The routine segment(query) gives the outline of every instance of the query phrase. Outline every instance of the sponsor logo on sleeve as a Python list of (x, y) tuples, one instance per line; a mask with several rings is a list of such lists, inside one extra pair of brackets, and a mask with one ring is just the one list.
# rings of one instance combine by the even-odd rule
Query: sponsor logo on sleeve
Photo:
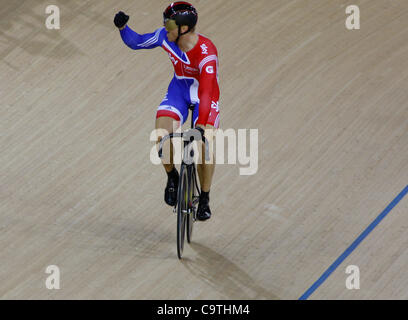
[(206, 70), (207, 73), (212, 74), (214, 73), (214, 67), (212, 66), (207, 66), (205, 70)]
[(212, 101), (211, 108), (216, 110), (216, 112), (219, 112), (219, 102), (216, 102)]
[(206, 54), (207, 56), (208, 52), (208, 47), (204, 44), (203, 44), (200, 46), (202, 50), (202, 54)]

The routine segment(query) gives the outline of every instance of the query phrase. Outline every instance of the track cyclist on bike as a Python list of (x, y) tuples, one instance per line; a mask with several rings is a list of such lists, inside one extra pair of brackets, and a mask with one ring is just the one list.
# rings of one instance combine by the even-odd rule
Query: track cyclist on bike
[[(127, 24), (130, 17), (121, 11), (117, 13), (114, 19), (114, 23), (119, 30), (123, 41), (127, 46), (134, 50), (145, 49), (152, 49), (160, 46), (166, 51), (174, 67), (174, 76), (169, 85), (167, 93), (157, 110), (156, 119), (156, 129), (169, 133), (173, 133), (173, 128), (177, 128), (183, 125), (187, 119), (190, 105), (195, 105), (193, 115), (195, 128), (208, 138), (207, 133), (219, 127), (219, 111), (218, 58), (217, 50), (211, 40), (195, 32), (198, 16), (197, 11), (190, 3), (179, 1), (169, 5), (163, 13), (164, 26), (152, 33), (144, 34), (139, 34), (132, 30)], [(209, 195), (215, 164), (213, 160), (209, 163), (203, 161), (197, 165), (197, 169), (201, 186), (201, 191), (197, 215), (197, 219), (203, 221), (211, 218), (211, 211), (209, 205)], [(166, 203), (171, 206), (176, 205), (179, 179), (179, 174), (173, 162), (173, 148), (171, 147), (170, 163), (162, 163), (168, 176), (164, 197)], [(163, 137), (159, 136), (158, 141)]]

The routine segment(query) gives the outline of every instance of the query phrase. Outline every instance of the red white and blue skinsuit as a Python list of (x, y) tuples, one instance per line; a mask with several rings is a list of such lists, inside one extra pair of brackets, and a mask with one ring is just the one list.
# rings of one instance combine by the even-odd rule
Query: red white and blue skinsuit
[(135, 32), (127, 26), (119, 32), (125, 44), (132, 49), (136, 50), (143, 49), (152, 49), (160, 46), (167, 52), (174, 67), (174, 76), (168, 88), (168, 92), (158, 108), (156, 117), (167, 116), (179, 121), (183, 124), (186, 120), (188, 116), (188, 106), (194, 103), (195, 107), (193, 114), (194, 124), (206, 125), (208, 124), (218, 128), (219, 126), (219, 96), (220, 94), (218, 82), (218, 59), (217, 50), (214, 44), (207, 38), (199, 34), (199, 38), (195, 47), (186, 53), (182, 51), (175, 43), (168, 40), (166, 28), (159, 28), (154, 33), (144, 34), (142, 35)]

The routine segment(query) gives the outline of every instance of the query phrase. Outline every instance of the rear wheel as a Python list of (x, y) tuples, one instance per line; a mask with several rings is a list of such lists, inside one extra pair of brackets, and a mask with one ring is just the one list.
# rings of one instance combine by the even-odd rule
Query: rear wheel
[(177, 250), (178, 258), (181, 259), (183, 251), (184, 245), (184, 241), (186, 225), (186, 221), (188, 206), (188, 173), (185, 166), (182, 163), (180, 171), (180, 176), (178, 193), (177, 216)]

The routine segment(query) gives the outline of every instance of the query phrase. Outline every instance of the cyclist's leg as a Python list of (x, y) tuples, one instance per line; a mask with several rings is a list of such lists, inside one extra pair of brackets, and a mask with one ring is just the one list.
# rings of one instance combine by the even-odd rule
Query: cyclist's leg
[[(213, 177), (215, 169), (215, 163), (213, 149), (214, 143), (215, 131), (219, 126), (219, 116), (218, 103), (211, 106), (211, 110), (209, 116), (205, 125), (196, 123), (196, 127), (201, 126), (205, 131), (205, 136), (208, 141), (209, 146), (209, 150), (210, 162), (206, 163), (204, 155), (205, 155), (205, 143), (202, 144), (201, 160), (197, 166), (198, 175), (200, 179), (201, 189), (200, 199), (197, 212), (197, 219), (203, 221), (208, 220), (211, 216), (211, 210), (209, 204), (209, 195)], [(196, 117), (198, 117), (198, 113), (197, 111)]]
[[(173, 132), (183, 124), (188, 115), (188, 111), (184, 97), (183, 87), (179, 84), (177, 79), (173, 78), (169, 86), (165, 97), (158, 108), (156, 116), (156, 121), (157, 143), (160, 142), (161, 138)], [(162, 162), (166, 172), (170, 172), (174, 167), (174, 156), (173, 143), (168, 139), (163, 146), (163, 155)]]
[[(179, 120), (176, 120), (175, 117), (167, 116), (161, 116), (156, 119), (157, 144), (162, 138), (167, 135), (173, 132), (175, 127), (179, 127)], [(173, 155), (174, 157), (173, 143), (168, 139), (163, 146), (163, 152), (162, 163), (166, 171), (166, 172), (170, 172), (174, 166), (174, 162)]]
[[(158, 108), (156, 119), (156, 130), (159, 142), (163, 136), (171, 133), (181, 126), (187, 117), (188, 115), (188, 109), (184, 97), (184, 87), (174, 78), (170, 83), (167, 94)], [(163, 155), (162, 162), (168, 177), (164, 195), (164, 200), (168, 205), (173, 206), (177, 204), (177, 194), (179, 179), (179, 175), (175, 166), (174, 165), (174, 159), (173, 144), (171, 140), (167, 140), (163, 148)]]
[[(215, 158), (213, 150), (214, 150), (214, 142), (215, 132), (219, 125), (219, 112), (218, 108), (212, 108), (209, 116), (206, 125), (198, 124), (197, 126), (202, 127), (205, 131), (205, 136), (208, 141), (210, 161), (207, 164), (205, 161), (205, 145), (203, 142), (202, 146), (201, 157), (199, 162), (197, 165), (197, 169), (198, 175), (200, 180), (201, 190), (205, 192), (209, 192), (210, 190), (215, 169)], [(198, 107), (194, 111), (194, 121), (195, 125), (198, 118)]]

